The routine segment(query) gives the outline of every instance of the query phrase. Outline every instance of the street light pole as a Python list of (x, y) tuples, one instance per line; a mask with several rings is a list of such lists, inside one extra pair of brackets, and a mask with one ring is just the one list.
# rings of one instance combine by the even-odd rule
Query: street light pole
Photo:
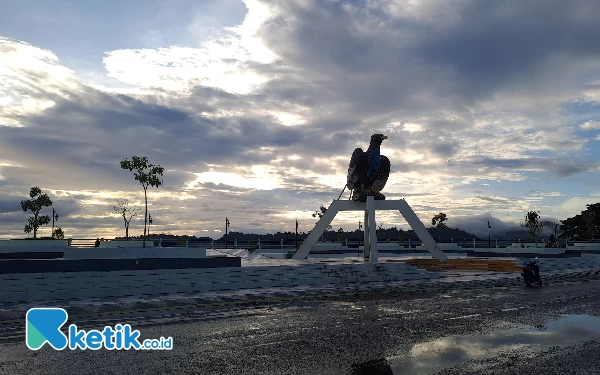
[(53, 209), (52, 218), (52, 236), (53, 240), (54, 238), (55, 233), (54, 235), (55, 220), (58, 221), (58, 217), (59, 217), (55, 209)]
[(488, 248), (491, 248), (491, 226), (489, 220), (488, 223)]
[[(360, 247), (361, 239), (360, 232), (359, 234), (359, 238), (358, 247), (360, 251)], [(359, 232), (362, 230), (362, 225), (360, 219), (359, 222)]]
[(227, 217), (226, 218), (226, 224), (225, 241), (225, 249), (227, 249), (227, 240), (228, 228), (230, 224), (230, 223)]
[(299, 225), (297, 220), (296, 221), (295, 239), (295, 245), (297, 251), (298, 249), (298, 229)]

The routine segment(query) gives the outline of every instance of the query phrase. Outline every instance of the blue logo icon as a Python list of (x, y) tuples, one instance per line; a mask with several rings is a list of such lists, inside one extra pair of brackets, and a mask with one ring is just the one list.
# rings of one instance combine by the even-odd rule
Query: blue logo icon
[(66, 348), (68, 344), (68, 337), (59, 329), (67, 322), (68, 316), (67, 312), (61, 308), (31, 308), (26, 315), (26, 343), (28, 348), (32, 350), (39, 350), (46, 342), (56, 350), (62, 350)]

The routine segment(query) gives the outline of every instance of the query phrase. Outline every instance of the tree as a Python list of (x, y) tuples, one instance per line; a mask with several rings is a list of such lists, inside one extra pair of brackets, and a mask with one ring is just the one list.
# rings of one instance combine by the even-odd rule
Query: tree
[(33, 238), (37, 238), (37, 231), (40, 226), (48, 224), (52, 221), (49, 215), (38, 216), (43, 207), (51, 207), (52, 202), (46, 193), (42, 193), (41, 189), (37, 186), (31, 188), (29, 195), (31, 199), (21, 201), (21, 208), (26, 212), (31, 211), (34, 216), (28, 218), (28, 224), (25, 225), (24, 230), (25, 233), (29, 233), (33, 230)]
[(549, 241), (547, 245), (545, 246), (548, 248), (554, 248), (558, 247), (559, 243), (558, 244), (558, 240), (553, 233), (549, 237)]
[(58, 227), (54, 229), (54, 234), (53, 232), (54, 238), (60, 239), (64, 239), (64, 232), (61, 227)]
[(128, 232), (130, 222), (133, 218), (141, 213), (141, 209), (134, 207), (129, 207), (127, 199), (122, 199), (118, 201), (118, 205), (113, 206), (113, 212), (118, 214), (124, 219), (124, 223), (126, 234), (126, 239), (129, 239)]
[(147, 191), (148, 187), (150, 186), (158, 188), (164, 182), (158, 177), (163, 175), (164, 171), (164, 168), (160, 166), (156, 166), (148, 163), (147, 157), (139, 157), (134, 155), (131, 161), (126, 159), (125, 159), (120, 162), (121, 168), (131, 171), (134, 171), (135, 180), (141, 184), (144, 190), (145, 207), (144, 228), (144, 238), (143, 247), (145, 247), (146, 236), (147, 230), (148, 214)]
[(380, 222), (376, 224), (377, 228), (376, 231), (378, 240), (384, 240), (385, 234), (384, 236), (385, 232), (384, 226), (385, 224), (384, 222)]
[(543, 225), (539, 223), (540, 215), (540, 211), (529, 211), (525, 216), (525, 224), (521, 225), (528, 229), (528, 234), (526, 240), (526, 242), (531, 240), (536, 241), (536, 236), (541, 233), (542, 229), (543, 229)]
[(595, 239), (600, 237), (600, 203), (586, 205), (586, 210), (582, 212), (582, 214), (586, 223), (586, 234), (589, 239)]
[(598, 238), (600, 237), (600, 203), (595, 203), (586, 205), (586, 210), (585, 210), (571, 218), (566, 219), (561, 221), (560, 230), (564, 232), (558, 237), (571, 240), (576, 239), (582, 240)]
[(447, 219), (447, 215), (444, 213), (440, 213), (435, 215), (432, 219), (432, 225), (433, 225), (438, 229), (446, 229), (449, 227), (444, 223)]
[(578, 214), (571, 218), (561, 220), (561, 224), (559, 228), (563, 233), (558, 237), (561, 238), (571, 240), (578, 238), (579, 239), (583, 239), (585, 235), (586, 229), (586, 222), (581, 214)]

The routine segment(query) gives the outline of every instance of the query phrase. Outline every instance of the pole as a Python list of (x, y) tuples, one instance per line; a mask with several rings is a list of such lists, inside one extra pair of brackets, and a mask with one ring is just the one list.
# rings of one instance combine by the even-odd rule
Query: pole
[(225, 249), (227, 249), (227, 241), (228, 227), (230, 223), (229, 222), (228, 218), (226, 216), (226, 225), (225, 242)]
[(299, 225), (297, 220), (296, 221), (295, 239), (295, 247), (297, 251), (298, 249), (298, 229)]
[(488, 220), (488, 248), (491, 248), (491, 226)]
[(362, 228), (361, 222), (359, 219), (359, 237), (358, 248), (360, 248), (360, 244), (361, 242), (360, 238), (361, 238), (360, 236), (360, 232)]
[(54, 234), (55, 218), (55, 211), (53, 208), (52, 217), (52, 239), (54, 239)]

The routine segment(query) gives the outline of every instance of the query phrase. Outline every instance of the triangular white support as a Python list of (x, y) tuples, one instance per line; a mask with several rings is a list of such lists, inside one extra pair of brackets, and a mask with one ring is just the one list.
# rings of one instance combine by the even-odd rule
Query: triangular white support
[(374, 196), (368, 196), (366, 202), (362, 202), (341, 200), (334, 200), (297, 251), (291, 259), (305, 259), (322, 234), (324, 233), (339, 211), (365, 211), (364, 226), (364, 258), (370, 258), (371, 263), (378, 263), (378, 258), (375, 215), (375, 210), (398, 210), (402, 215), (434, 258), (444, 262), (448, 259), (446, 254), (439, 248), (436, 242), (427, 230), (424, 225), (404, 199), (398, 200), (374, 200)]

